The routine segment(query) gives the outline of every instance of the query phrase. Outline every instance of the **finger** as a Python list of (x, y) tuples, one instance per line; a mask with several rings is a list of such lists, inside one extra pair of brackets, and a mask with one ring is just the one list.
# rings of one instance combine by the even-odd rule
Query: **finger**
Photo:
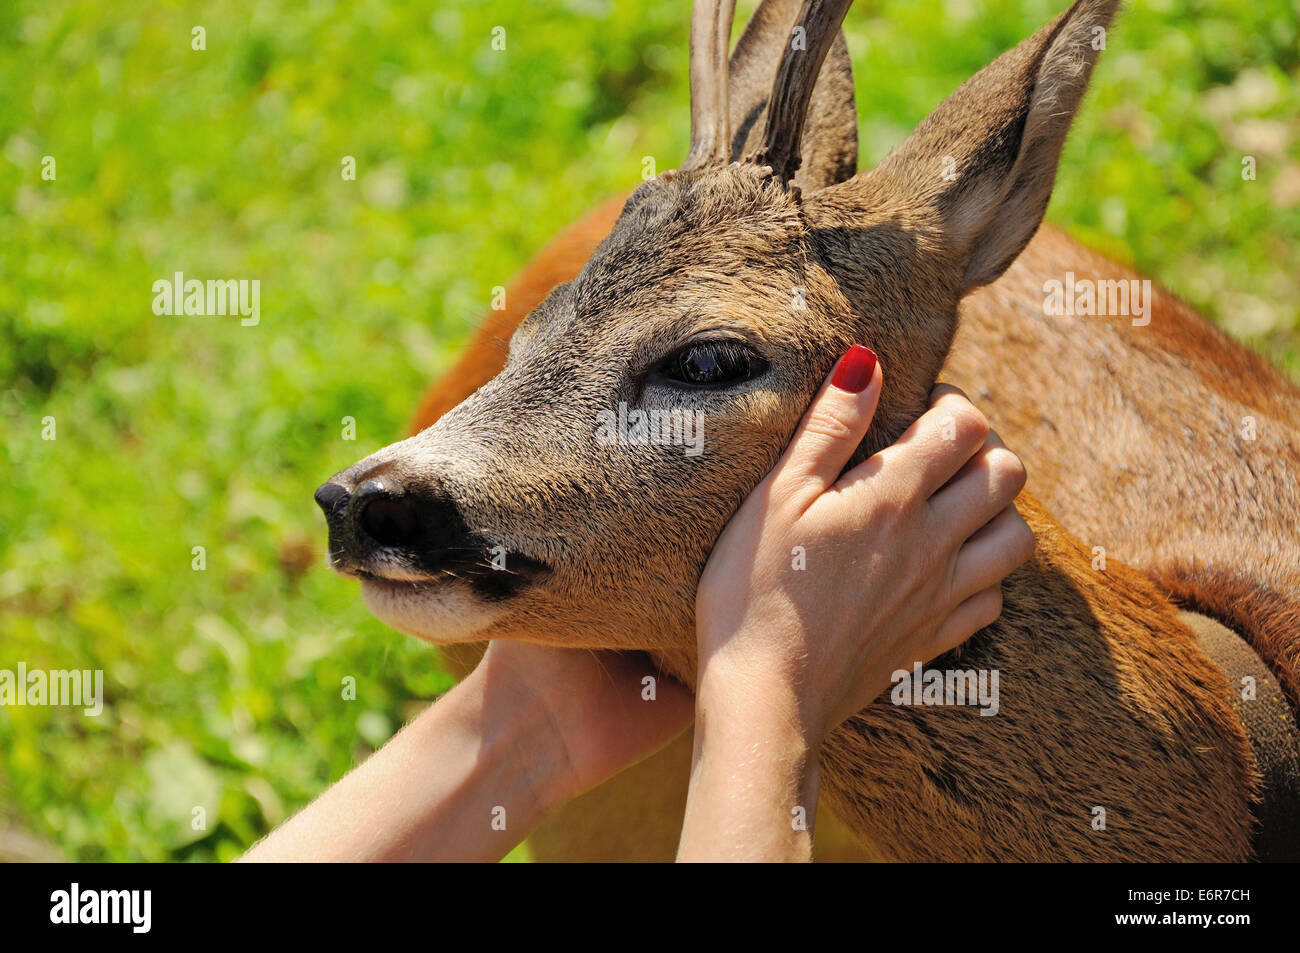
[(1026, 471), (1018, 456), (1003, 446), (991, 446), (981, 451), (965, 465), (957, 475), (930, 498), (929, 505), (938, 525), (962, 538), (969, 536), (992, 519), (1012, 502), (1025, 485)]
[(892, 446), (886, 448), (845, 476), (841, 486), (846, 489), (853, 483), (871, 478), (877, 470), (890, 469), (899, 485), (915, 498), (926, 499), (951, 479), (983, 446), (989, 434), (989, 425), (983, 414), (957, 389), (948, 385), (940, 385), (930, 409), (914, 422)]
[(1028, 525), (1013, 506), (1008, 506), (993, 520), (968, 540), (959, 550), (954, 564), (951, 589), (957, 599), (963, 599), (990, 587), (999, 585), (1008, 574), (1031, 558), (1035, 548), (1035, 539)]
[(929, 398), (929, 407), (933, 408), (941, 398), (954, 395), (969, 401), (968, 397), (962, 389), (952, 384), (944, 382), (939, 382), (932, 387)]
[(882, 375), (874, 351), (856, 344), (841, 360), (814, 399), (772, 474), (772, 490), (801, 498), (805, 506), (834, 484), (865, 435), (876, 409), (882, 382)]
[(995, 622), (1000, 615), (1002, 607), (1002, 593), (999, 585), (978, 592), (961, 602), (940, 626), (936, 634), (934, 644), (927, 656), (932, 659), (960, 645), (981, 629)]

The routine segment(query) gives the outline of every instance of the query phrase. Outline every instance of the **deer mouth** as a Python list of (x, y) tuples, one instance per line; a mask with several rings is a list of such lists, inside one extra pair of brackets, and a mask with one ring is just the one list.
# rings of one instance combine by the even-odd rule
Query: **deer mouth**
[(371, 568), (333, 566), (337, 572), (360, 581), (363, 600), (374, 615), (395, 629), (436, 644), (446, 644), (476, 640), (505, 613), (508, 601), (550, 574), (549, 567), (535, 560), (513, 554), (504, 568), (494, 568), (486, 558), (453, 568), (443, 566), (435, 571), (413, 570), (404, 565), (394, 570), (390, 564)]
[(552, 572), (547, 564), (515, 553), (506, 554), (498, 547), (485, 547), (479, 551), (475, 546), (456, 560), (439, 559), (435, 565), (424, 568), (418, 554), (403, 558), (395, 565), (372, 566), (368, 560), (366, 565), (347, 567), (331, 552), (331, 561), (336, 572), (360, 579), (363, 587), (397, 596), (405, 595), (418, 596), (439, 590), (460, 586), (466, 588), (484, 602), (500, 602), (515, 596), (522, 590), (540, 582)]

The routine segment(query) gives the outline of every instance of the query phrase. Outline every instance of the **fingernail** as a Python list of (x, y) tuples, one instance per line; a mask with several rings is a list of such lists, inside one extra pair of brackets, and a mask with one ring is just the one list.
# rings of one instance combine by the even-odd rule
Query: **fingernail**
[(861, 345), (854, 345), (842, 358), (832, 378), (832, 385), (846, 392), (859, 393), (870, 383), (877, 363), (877, 355), (870, 349)]

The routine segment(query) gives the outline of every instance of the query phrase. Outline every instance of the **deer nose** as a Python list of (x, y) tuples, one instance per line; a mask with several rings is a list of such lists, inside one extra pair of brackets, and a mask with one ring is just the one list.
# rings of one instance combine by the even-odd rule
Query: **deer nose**
[(373, 479), (364, 481), (356, 492), (354, 499), (357, 524), (370, 539), (382, 546), (396, 548), (412, 548), (419, 540), (421, 527), (415, 506), (411, 499), (403, 494), (400, 486), (396, 486), (387, 481)]
[(350, 499), (350, 494), (344, 486), (333, 482), (325, 482), (315, 491), (314, 499), (328, 519), (333, 517), (335, 513), (345, 507)]
[(315, 497), (328, 519), (330, 564), (339, 571), (359, 570), (366, 573), (381, 572), (374, 559), (382, 549), (409, 568), (436, 572), (458, 562), (477, 564), (484, 544), (470, 533), (454, 499), (436, 478), (403, 475), (393, 466), (368, 465), (342, 472), (317, 489)]

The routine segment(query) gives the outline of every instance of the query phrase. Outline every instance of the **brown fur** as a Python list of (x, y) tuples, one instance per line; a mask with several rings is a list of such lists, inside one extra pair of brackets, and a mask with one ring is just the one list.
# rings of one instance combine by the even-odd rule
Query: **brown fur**
[[(1249, 797), (1256, 783), (1243, 728), (1225, 701), (1225, 678), (1205, 657), (1171, 606), (1147, 579), (1114, 563), (1102, 574), (1089, 568), (1089, 555), (1024, 494), (1017, 504), (1039, 541), (1035, 559), (1004, 582), (1004, 612), (996, 624), (980, 632), (950, 660), (937, 660), (932, 667), (999, 669), (1006, 688), (997, 717), (983, 718), (973, 709), (896, 707), (885, 696), (828, 739), (823, 754), (827, 794), (839, 816), (899, 860), (1243, 860), (1251, 858)], [(1094, 831), (1089, 824), (1094, 807), (1105, 808), (1106, 831)]]
[[(1300, 707), (1300, 552), (1294, 515), (1300, 508), (1300, 392), (1277, 371), (1155, 284), (1150, 325), (1135, 328), (1125, 316), (1044, 319), (1040, 306), (1044, 280), (1071, 270), (1079, 277), (1136, 278), (1137, 274), (1074, 242), (1058, 230), (1045, 227), (1001, 280), (967, 299), (943, 377), (965, 388), (1028, 466), (1031, 487), (1073, 536), (1148, 574), (1184, 604), (1219, 619), (1247, 639), (1279, 676), (1293, 707)], [(1256, 440), (1242, 439), (1242, 424), (1247, 415), (1256, 420)]]
[[(516, 330), (500, 374), (418, 436), (381, 451), (335, 478), (350, 490), (379, 474), (411, 495), (450, 498), (467, 526), (546, 567), (546, 576), (501, 601), (486, 602), (472, 594), (472, 580), (421, 585), (416, 555), (384, 554), (403, 583), (366, 584), (370, 605), (394, 625), (439, 641), (510, 636), (577, 646), (649, 649), (678, 678), (693, 679), (693, 595), (700, 568), (727, 517), (772, 463), (830, 362), (851, 343), (866, 342), (880, 353), (888, 382), (861, 456), (893, 440), (921, 410), (953, 340), (959, 298), (1004, 271), (1032, 237), (1050, 192), (1066, 126), (1088, 79), (1088, 30), (1107, 20), (1114, 3), (1082, 3), (964, 85), (881, 167), (802, 196), (760, 168), (743, 164), (660, 178), (639, 188), (577, 279), (553, 291)], [(1257, 782), (1241, 725), (1223, 700), (1225, 686), (1159, 589), (1114, 558), (1197, 584), (1198, 559), (1220, 574), (1225, 553), (1240, 577), (1284, 589), (1291, 576), (1264, 565), (1270, 553), (1290, 551), (1279, 508), (1295, 498), (1283, 475), (1259, 471), (1231, 438), (1231, 415), (1249, 406), (1270, 433), (1268, 448), (1295, 453), (1282, 410), (1297, 400), (1289, 387), (1237, 387), (1232, 371), (1258, 369), (1239, 352), (1211, 362), (1208, 346), (1233, 347), (1167, 302), (1146, 329), (1113, 320), (1044, 318), (1041, 275), (1118, 271), (1047, 230), (1000, 282), (965, 301), (962, 332), (948, 365), (1031, 465), (1032, 482), (1083, 540), (1076, 543), (1026, 495), (1020, 505), (1039, 537), (1039, 554), (1005, 583), (1003, 617), (966, 645), (960, 667), (995, 668), (1004, 674), (1005, 713), (989, 719), (968, 708), (909, 708), (878, 702), (835, 733), (825, 748), (825, 788), (842, 819), (889, 856), (919, 859), (1242, 859), (1251, 855), (1249, 806)], [(719, 393), (673, 393), (639, 376), (666, 348), (699, 333), (737, 333), (772, 359), (764, 377)], [(695, 460), (655, 447), (593, 447), (593, 415), (620, 398), (648, 406), (685, 405), (708, 415), (709, 451)], [(1272, 659), (1294, 658), (1287, 633), (1277, 632)], [(936, 175), (948, 155), (959, 160), (956, 183)], [(1105, 573), (1091, 568), (1090, 546), (1110, 552)], [(1169, 450), (1181, 427), (1192, 431), (1186, 455)], [(1140, 541), (1131, 527), (1173, 520)], [(1107, 830), (1091, 828), (1094, 807), (1107, 809)], [(1209, 469), (1197, 452), (1227, 450)], [(1055, 452), (1059, 472), (1035, 472)], [(1179, 417), (1165, 416), (1174, 390)], [(791, 290), (806, 304), (791, 314)]]
[[(1157, 285), (1150, 325), (1136, 330), (1125, 316), (1045, 320), (1038, 302), (1044, 280), (1070, 269), (1080, 276), (1129, 276), (1129, 271), (1079, 245), (1059, 230), (1045, 225), (1001, 280), (965, 299), (957, 337), (942, 376), (963, 385), (1030, 468), (1030, 484), (1072, 534), (1145, 571), (1176, 598), (1224, 621), (1248, 638), (1294, 695), (1295, 643), (1300, 627), (1294, 596), (1284, 598), (1249, 574), (1226, 570), (1180, 575), (1174, 569), (1211, 544), (1227, 566), (1251, 565), (1255, 572), (1294, 572), (1300, 557), (1286, 558), (1286, 526), (1240, 510), (1257, 504), (1258, 496), (1237, 494), (1231, 485), (1253, 471), (1276, 482), (1264, 499), (1300, 510), (1288, 472), (1300, 468), (1285, 421), (1300, 419), (1295, 389), (1263, 361), (1221, 333)], [(669, 859), (676, 847), (690, 747), (689, 735), (558, 814), (533, 835), (535, 855), (548, 859)], [(572, 279), (618, 218), (624, 199), (607, 202), (541, 251), (512, 286), (511, 311), (487, 317), (457, 365), (428, 390), (409, 432), (418, 433), (500, 371), (512, 329), (553, 287)], [(1250, 445), (1234, 437), (1230, 412), (1200, 398), (1206, 391), (1274, 424), (1258, 428), (1261, 444), (1250, 465), (1222, 468)], [(842, 835), (822, 845), (825, 820), (818, 818), (818, 856), (852, 857)], [(1133, 373), (1113, 374), (1117, 362), (1141, 361)], [(1274, 583), (1292, 595), (1300, 584)]]

